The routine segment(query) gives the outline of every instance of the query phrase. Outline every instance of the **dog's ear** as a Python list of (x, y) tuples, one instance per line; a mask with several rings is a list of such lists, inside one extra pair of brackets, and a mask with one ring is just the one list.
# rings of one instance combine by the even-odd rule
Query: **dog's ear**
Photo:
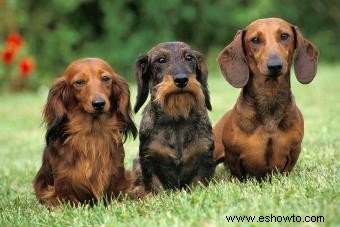
[(210, 101), (210, 97), (209, 93), (207, 79), (208, 81), (208, 71), (203, 54), (197, 51), (194, 51), (195, 57), (197, 63), (196, 72), (198, 80), (201, 83), (203, 92), (205, 97), (205, 103), (208, 110), (212, 110), (211, 102)]
[(46, 141), (47, 145), (49, 145), (51, 141), (59, 137), (62, 132), (62, 124), (66, 121), (67, 117), (67, 110), (73, 100), (73, 96), (70, 89), (67, 84), (66, 80), (62, 76), (55, 81), (50, 90), (48, 95), (46, 104), (43, 111), (43, 118), (47, 126)]
[(241, 30), (236, 33), (234, 40), (219, 53), (217, 60), (219, 64), (221, 70), (226, 80), (233, 86), (237, 88), (242, 88), (247, 84), (249, 77), (249, 70), (246, 58), (244, 54), (243, 45), (243, 41), (244, 31)]
[(295, 52), (294, 67), (296, 76), (298, 81), (303, 84), (307, 84), (311, 82), (314, 78), (316, 74), (317, 70), (317, 65), (319, 54), (319, 52), (317, 48), (309, 41), (303, 38), (302, 34), (296, 26), (292, 26), (292, 27), (294, 34), (294, 42)]
[(130, 98), (130, 93), (128, 85), (126, 81), (120, 76), (116, 74), (114, 75), (116, 75), (112, 83), (112, 96), (111, 94), (110, 100), (115, 110), (117, 115), (119, 118), (123, 123), (123, 127), (122, 131), (123, 137), (123, 141), (124, 143), (129, 134), (130, 132), (134, 139), (135, 139), (137, 135), (137, 129), (132, 119), (132, 114)]
[(134, 108), (134, 112), (137, 113), (146, 100), (148, 96), (149, 90), (149, 82), (148, 67), (149, 61), (148, 56), (147, 54), (143, 54), (137, 59), (135, 69), (135, 76), (137, 81), (138, 91)]

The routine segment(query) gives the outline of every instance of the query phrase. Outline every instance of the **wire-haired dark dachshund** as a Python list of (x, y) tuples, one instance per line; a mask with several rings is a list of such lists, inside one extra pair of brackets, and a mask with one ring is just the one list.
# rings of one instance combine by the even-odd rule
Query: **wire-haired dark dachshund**
[(128, 86), (124, 79), (115, 73), (109, 65), (101, 59), (88, 58), (72, 62), (67, 68), (62, 77), (57, 79), (50, 90), (43, 114), (44, 120), (47, 126), (46, 139), (46, 145), (43, 155), (42, 165), (33, 182), (37, 199), (49, 207), (55, 206), (62, 202), (70, 202), (74, 207), (79, 203), (94, 202), (103, 197), (111, 198), (123, 193), (129, 194), (133, 179), (130, 174), (124, 168), (124, 157), (123, 140), (131, 133), (135, 138), (137, 131), (131, 118), (130, 95)]
[(182, 42), (167, 42), (158, 44), (147, 53), (139, 57), (136, 64), (136, 77), (138, 85), (138, 93), (134, 111), (138, 111), (146, 100), (150, 92), (151, 98), (144, 110), (140, 128), (139, 160), (135, 160), (134, 170), (141, 173), (138, 184), (144, 185), (147, 192), (157, 192), (161, 187), (167, 189), (182, 188), (193, 186), (199, 182), (207, 184), (213, 175), (214, 169), (213, 151), (214, 147), (212, 129), (207, 110), (211, 110), (207, 81), (208, 72), (201, 53), (193, 50), (186, 44)]
[[(306, 84), (311, 82), (316, 74), (319, 53), (316, 47), (302, 36), (298, 28), (281, 19), (277, 18), (268, 18), (254, 21), (243, 30), (238, 32), (232, 42), (220, 52), (218, 59), (221, 70), (226, 80), (235, 87), (243, 88), (241, 93), (233, 109), (225, 114), (214, 128), (215, 142), (215, 156), (216, 162), (223, 161), (230, 169), (233, 176), (242, 179), (248, 175), (261, 178), (275, 171), (287, 173), (292, 170), (299, 157), (304, 131), (303, 117), (295, 102), (291, 89), (290, 78), (290, 70), (294, 61), (296, 76), (299, 82)], [(292, 59), (295, 52), (295, 60)]]

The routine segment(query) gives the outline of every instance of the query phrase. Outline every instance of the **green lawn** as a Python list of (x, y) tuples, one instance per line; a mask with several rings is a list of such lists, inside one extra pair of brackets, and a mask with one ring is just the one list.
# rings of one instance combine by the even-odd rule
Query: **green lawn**
[[(113, 203), (107, 207), (100, 204), (93, 208), (81, 207), (74, 209), (66, 205), (52, 212), (36, 202), (31, 182), (41, 163), (42, 150), (44, 145), (44, 128), (41, 123), (41, 111), (47, 95), (47, 89), (42, 89), (36, 94), (0, 95), (0, 226), (36, 225), (53, 226), (73, 225), (78, 226), (100, 225), (107, 226), (215, 226), (228, 225), (225, 215), (253, 215), (257, 218), (261, 215), (300, 215), (303, 221), (304, 216), (324, 216), (324, 223), (299, 223), (304, 226), (333, 225), (340, 226), (340, 186), (339, 182), (340, 112), (340, 85), (339, 81), (340, 65), (336, 66), (321, 65), (316, 79), (309, 85), (298, 84), (295, 78), (291, 81), (296, 100), (302, 111), (305, 121), (305, 133), (302, 152), (296, 166), (293, 171), (288, 177), (278, 176), (273, 178), (271, 182), (264, 182), (260, 183), (253, 181), (242, 183), (230, 179), (228, 174), (221, 165), (218, 169), (214, 182), (207, 188), (198, 187), (191, 193), (183, 191), (175, 192), (165, 192), (155, 196), (151, 196), (142, 202), (138, 201), (127, 201)], [(216, 122), (226, 110), (232, 107), (240, 90), (233, 88), (225, 82), (220, 73), (211, 73), (209, 81), (213, 110), (210, 114), (212, 122)], [(126, 167), (131, 168), (132, 159), (137, 154), (138, 140), (127, 142), (125, 147), (126, 155)], [(240, 226), (257, 225), (261, 223), (241, 222), (235, 224)], [(136, 88), (134, 83), (130, 83), (132, 92), (133, 101), (136, 94)], [(138, 126), (141, 114), (135, 115), (135, 120)], [(275, 223), (267, 223), (269, 227)]]

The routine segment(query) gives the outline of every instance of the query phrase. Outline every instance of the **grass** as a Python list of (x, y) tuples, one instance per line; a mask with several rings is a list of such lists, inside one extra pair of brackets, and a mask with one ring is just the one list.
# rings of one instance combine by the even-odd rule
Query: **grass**
[[(198, 187), (190, 193), (184, 191), (172, 192), (164, 192), (156, 196), (151, 196), (144, 201), (129, 201), (115, 202), (106, 207), (102, 203), (93, 208), (81, 207), (74, 209), (65, 205), (52, 212), (36, 202), (31, 183), (41, 163), (41, 157), (44, 144), (44, 128), (41, 124), (41, 111), (46, 98), (47, 89), (42, 89), (36, 94), (31, 93), (0, 96), (0, 226), (63, 226), (67, 225), (82, 226), (213, 226), (228, 225), (225, 215), (277, 215), (324, 216), (324, 223), (299, 223), (300, 225), (319, 226), (340, 225), (340, 209), (339, 200), (340, 192), (339, 177), (340, 117), (340, 85), (338, 78), (340, 71), (340, 65), (336, 66), (322, 65), (316, 78), (310, 85), (300, 85), (294, 78), (292, 82), (293, 92), (305, 118), (305, 135), (303, 143), (303, 149), (297, 164), (292, 173), (288, 177), (276, 176), (270, 181), (266, 181), (259, 183), (251, 180), (244, 183), (229, 179), (229, 174), (222, 166), (218, 168), (214, 181), (208, 188)], [(239, 92), (227, 84), (219, 73), (211, 73), (209, 80), (213, 110), (210, 114), (212, 122), (216, 122), (226, 110), (232, 107)], [(137, 154), (138, 140), (127, 142), (125, 147), (126, 153), (126, 166), (130, 169), (133, 157)], [(233, 222), (239, 226), (258, 225), (261, 223), (242, 222)], [(135, 84), (130, 83), (133, 99), (136, 94)], [(135, 122), (139, 124), (141, 113), (135, 115)], [(265, 223), (269, 226), (278, 225), (282, 223)]]

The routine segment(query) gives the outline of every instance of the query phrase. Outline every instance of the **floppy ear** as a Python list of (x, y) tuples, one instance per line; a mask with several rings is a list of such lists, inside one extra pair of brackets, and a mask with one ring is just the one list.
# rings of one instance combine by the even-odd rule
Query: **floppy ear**
[(43, 118), (47, 126), (46, 139), (47, 146), (52, 141), (61, 136), (63, 132), (63, 125), (67, 119), (67, 108), (71, 103), (73, 98), (70, 89), (67, 84), (64, 78), (60, 77), (55, 81), (50, 90), (48, 95), (46, 104), (43, 111)]
[(244, 31), (241, 30), (237, 32), (233, 41), (221, 51), (217, 59), (221, 70), (226, 80), (233, 86), (237, 88), (243, 87), (247, 84), (249, 77), (249, 70), (247, 62), (244, 54), (243, 45), (243, 41)]
[(295, 52), (294, 67), (296, 76), (298, 81), (303, 84), (307, 84), (311, 82), (314, 78), (316, 74), (317, 70), (317, 65), (319, 54), (319, 52), (317, 48), (309, 41), (303, 38), (302, 34), (296, 26), (292, 26), (293, 32), (294, 32)]
[(149, 90), (149, 76), (147, 75), (148, 65), (148, 56), (147, 54), (143, 54), (137, 59), (135, 69), (135, 76), (137, 81), (138, 91), (134, 108), (134, 112), (137, 113), (146, 100), (148, 96)]
[(120, 76), (116, 74), (115, 73), (116, 76), (112, 83), (112, 89), (111, 102), (115, 108), (116, 113), (117, 115), (124, 124), (122, 131), (123, 137), (123, 141), (124, 143), (128, 136), (130, 132), (135, 140), (137, 133), (137, 129), (132, 119), (132, 115), (130, 99), (130, 93), (128, 85), (126, 81)]
[(196, 58), (197, 65), (196, 70), (197, 77), (199, 82), (201, 83), (203, 92), (205, 97), (205, 103), (208, 110), (212, 110), (211, 102), (210, 101), (210, 97), (209, 93), (207, 80), (208, 78), (208, 71), (206, 63), (205, 65), (204, 55), (197, 51), (194, 51)]

